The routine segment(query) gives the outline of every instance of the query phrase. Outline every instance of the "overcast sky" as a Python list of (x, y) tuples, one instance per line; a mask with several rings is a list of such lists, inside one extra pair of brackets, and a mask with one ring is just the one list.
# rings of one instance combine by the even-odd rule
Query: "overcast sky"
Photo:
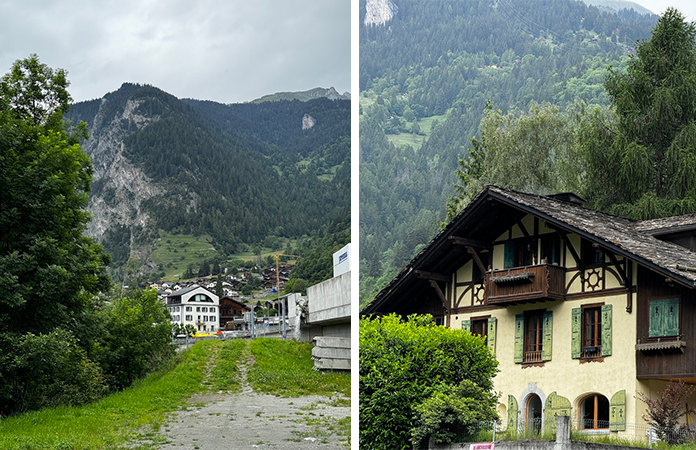
[(123, 82), (134, 82), (153, 85), (179, 98), (191, 98), (229, 103), (249, 101), (271, 93), (334, 87), (341, 93), (350, 91), (350, 0), (60, 0), (0, 0), (0, 74), (6, 73), (14, 62), (35, 53), (50, 67), (67, 69), (71, 85), (69, 89), (74, 101), (89, 100), (118, 89)]
[(696, 1), (692, 0), (631, 0), (656, 14), (661, 15), (667, 7), (675, 7), (685, 16), (688, 21), (696, 21)]

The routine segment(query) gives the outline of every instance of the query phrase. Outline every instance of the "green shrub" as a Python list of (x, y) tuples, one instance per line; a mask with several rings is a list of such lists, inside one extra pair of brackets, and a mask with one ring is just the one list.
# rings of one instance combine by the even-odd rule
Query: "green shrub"
[(414, 407), (415, 415), (415, 426), (412, 430), (412, 441), (417, 448), (427, 448), (430, 441), (435, 444), (449, 443), (454, 442), (458, 439), (470, 440), (479, 432), (480, 424), (484, 422), (491, 422), (498, 417), (495, 411), (497, 396), (485, 390), (468, 380), (463, 380), (459, 385), (443, 384), (433, 387), (431, 395), (421, 403)]
[[(497, 362), (480, 338), (462, 330), (454, 330), (435, 325), (431, 316), (410, 316), (405, 323), (395, 314), (383, 317), (361, 319), (359, 343), (360, 347), (359, 376), (360, 449), (396, 449), (411, 448), (413, 439), (419, 440), (433, 434), (444, 442), (455, 437), (438, 431), (448, 419), (464, 411), (464, 406), (451, 401), (453, 389), (466, 389), (473, 394), (472, 386), (476, 386), (476, 392), (487, 393), (482, 399), (492, 397), (492, 378), (497, 371)], [(483, 415), (492, 418), (495, 414), (491, 408), (490, 415)]]

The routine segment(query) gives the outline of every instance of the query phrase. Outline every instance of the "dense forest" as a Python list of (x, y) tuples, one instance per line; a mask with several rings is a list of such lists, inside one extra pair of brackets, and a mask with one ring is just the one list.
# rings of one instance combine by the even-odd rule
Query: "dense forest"
[(422, 2), (411, 0), (393, 0), (399, 11), (384, 25), (365, 24), (365, 0), (360, 7), (360, 302), (365, 305), (437, 231), (439, 221), (445, 220), (445, 203), (456, 194), (454, 187), (459, 158), (467, 158), (473, 137), (477, 137), (486, 110), (499, 110), (503, 113), (528, 111), (532, 104), (554, 104), (563, 111), (572, 109), (578, 100), (589, 106), (609, 106), (610, 98), (603, 87), (608, 67), (623, 70), (638, 41), (649, 37), (658, 16), (639, 14), (632, 10), (609, 12), (571, 0), (525, 0)]
[[(105, 152), (99, 152), (101, 141), (108, 141), (117, 129), (120, 136), (110, 147), (122, 145), (125, 158), (144, 173), (156, 186), (157, 193), (144, 199), (139, 206), (148, 217), (147, 223), (115, 223), (98, 237), (114, 258), (115, 265), (123, 265), (132, 256), (132, 243), (145, 245), (157, 238), (159, 230), (177, 234), (209, 235), (215, 248), (225, 256), (265, 241), (269, 236), (296, 240), (305, 237), (315, 238), (313, 242), (323, 242), (327, 232), (335, 233), (335, 223), (342, 224), (348, 229), (350, 197), (350, 101), (320, 98), (304, 102), (298, 100), (226, 105), (210, 101), (180, 100), (152, 86), (125, 84), (120, 89), (97, 100), (72, 105), (68, 117), (75, 123), (80, 120), (87, 122), (93, 142), (83, 145), (97, 167), (105, 164)], [(95, 177), (92, 194), (114, 208), (124, 198), (112, 176)], [(302, 119), (306, 114), (314, 118), (314, 126), (303, 130)]]

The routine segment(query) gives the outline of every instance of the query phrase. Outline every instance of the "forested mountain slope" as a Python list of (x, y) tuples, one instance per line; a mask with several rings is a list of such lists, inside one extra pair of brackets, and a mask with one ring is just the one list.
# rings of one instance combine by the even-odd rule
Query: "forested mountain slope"
[[(208, 101), (180, 100), (154, 87), (125, 83), (120, 89), (99, 99), (72, 105), (68, 118), (74, 121), (83, 120), (89, 124), (90, 139), (82, 145), (93, 161), (95, 172), (89, 210), (94, 216), (88, 231), (112, 251), (117, 268), (130, 260), (140, 274), (154, 270), (149, 254), (160, 230), (176, 233), (211, 236), (216, 249), (224, 255), (261, 241), (270, 235), (291, 238), (318, 236), (336, 221), (343, 223), (350, 205), (350, 102), (343, 100), (279, 101), (256, 104), (226, 105)], [(313, 127), (302, 127), (307, 115), (313, 118)]]
[(467, 156), (471, 137), (476, 136), (483, 111), (488, 106), (508, 111), (528, 110), (530, 102), (550, 102), (566, 109), (579, 99), (590, 104), (606, 105), (610, 102), (602, 87), (607, 67), (624, 65), (636, 41), (648, 37), (658, 17), (624, 9), (615, 14), (574, 0), (522, 0), (426, 2), (411, 0), (380, 1), (383, 11), (396, 11), (384, 24), (374, 24), (363, 0), (360, 6), (360, 251), (361, 303), (368, 301), (436, 232), (438, 220), (444, 219), (444, 206), (449, 196), (454, 195), (456, 160)]

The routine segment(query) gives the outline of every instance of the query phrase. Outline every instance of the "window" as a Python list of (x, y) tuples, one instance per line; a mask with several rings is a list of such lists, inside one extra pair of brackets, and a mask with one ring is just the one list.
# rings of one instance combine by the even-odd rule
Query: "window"
[(599, 394), (593, 394), (582, 400), (579, 406), (579, 422), (578, 427), (585, 430), (590, 429), (608, 429), (610, 424), (609, 417), (610, 413), (609, 402), (607, 398)]
[(484, 343), (494, 355), (496, 353), (495, 340), (497, 328), (497, 318), (488, 316), (486, 317), (480, 317), (462, 321), (462, 329), (468, 331), (472, 334), (480, 336), (484, 338)]
[(649, 337), (661, 337), (678, 336), (680, 329), (680, 298), (665, 298), (663, 299), (654, 299), (649, 301)]
[(611, 355), (612, 341), (612, 304), (592, 304), (590, 305), (584, 305), (579, 308), (573, 308), (571, 329), (572, 335), (572, 358), (577, 359), (585, 359), (598, 358)]
[(186, 312), (192, 312), (192, 307), (190, 306), (186, 306)]
[(528, 242), (524, 239), (516, 239), (505, 241), (504, 256), (504, 268), (509, 268), (526, 266), (531, 264), (531, 254)]
[(515, 342), (514, 355), (516, 363), (537, 363), (551, 360), (552, 348), (553, 324), (553, 318), (552, 311), (536, 310), (516, 315), (515, 322)]
[(604, 254), (602, 250), (595, 244), (589, 241), (583, 239), (581, 243), (581, 258), (586, 267), (590, 267), (597, 266), (601, 265), (604, 261)]
[(488, 340), (486, 339), (487, 335), (487, 319), (472, 319), (471, 324), (471, 334), (477, 335), (484, 338), (484, 343)]
[(216, 308), (214, 307), (210, 307), (210, 312), (215, 312)]
[(525, 316), (525, 330), (524, 353), (524, 362), (537, 362), (541, 361), (541, 354), (543, 346), (543, 318), (541, 313), (535, 313)]
[(203, 312), (208, 312), (208, 308), (206, 307), (202, 307), (201, 310)]
[(601, 355), (601, 308), (597, 307), (587, 308), (583, 310), (582, 351), (582, 357), (595, 357)]
[(561, 265), (561, 241), (559, 235), (554, 233), (541, 236), (541, 260), (546, 259), (547, 264), (556, 265)]
[(196, 307), (196, 312), (201, 312), (201, 307)]
[(213, 303), (213, 301), (211, 298), (204, 294), (196, 294), (191, 301)]
[(191, 315), (186, 315), (185, 318), (186, 321), (191, 321), (193, 320), (193, 316)]

